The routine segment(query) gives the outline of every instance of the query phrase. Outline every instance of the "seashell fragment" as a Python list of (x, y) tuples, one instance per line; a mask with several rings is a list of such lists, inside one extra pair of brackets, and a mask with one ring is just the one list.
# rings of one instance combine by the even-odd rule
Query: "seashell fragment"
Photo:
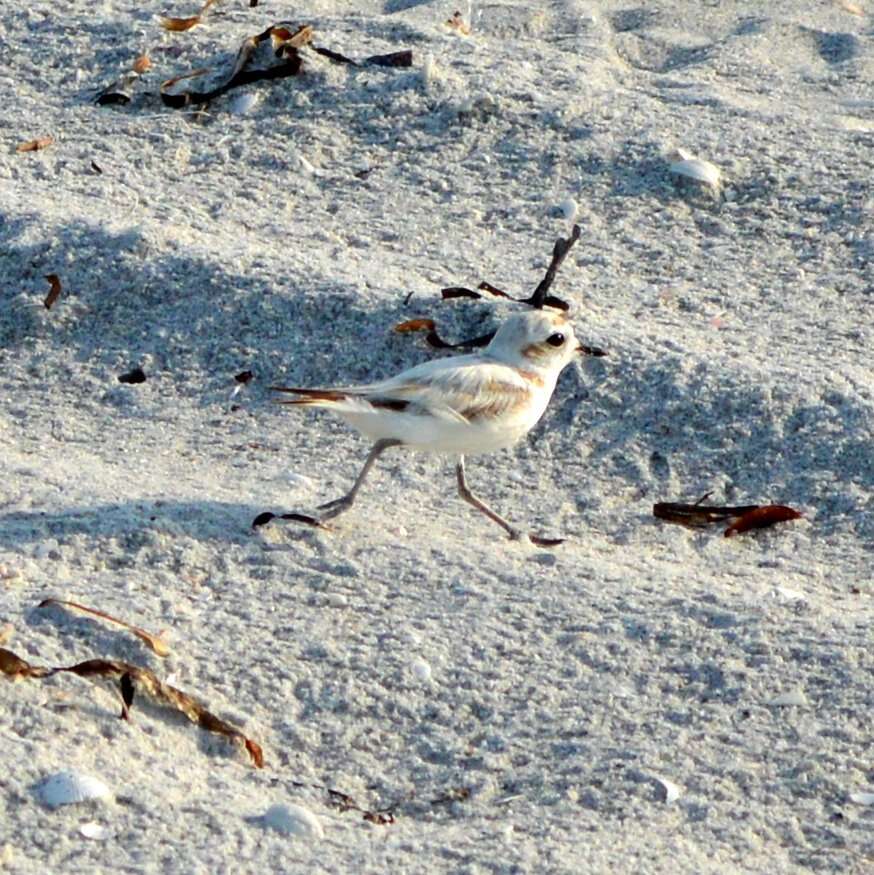
[(712, 163), (693, 155), (686, 150), (678, 148), (668, 155), (669, 167), (669, 172), (682, 180), (708, 187), (717, 195), (721, 194), (722, 182), (721, 171)]
[(305, 838), (320, 839), (325, 835), (322, 826), (315, 814), (305, 807), (295, 804), (275, 804), (269, 808), (261, 818), (264, 825), (285, 835), (293, 835)]
[(782, 604), (788, 604), (808, 601), (807, 597), (803, 592), (791, 588), (777, 585), (773, 588), (773, 596)]
[(57, 808), (64, 805), (108, 798), (111, 794), (109, 788), (102, 780), (86, 773), (73, 770), (65, 770), (49, 776), (39, 785), (38, 794), (42, 802), (50, 808)]
[(135, 88), (139, 80), (139, 71), (134, 69), (126, 72), (119, 78), (99, 92), (94, 99), (98, 105), (125, 105), (130, 103), (133, 97)]
[(229, 108), (230, 112), (237, 115), (242, 115), (246, 114), (258, 104), (258, 96), (251, 92), (244, 92), (235, 97), (230, 103)]
[(852, 802), (859, 804), (868, 806), (870, 805), (874, 805), (874, 792), (853, 792), (849, 797)]
[(415, 658), (411, 664), (411, 670), (417, 679), (423, 682), (429, 682), (432, 676), (432, 669), (429, 663), (425, 660), (421, 658)]
[(768, 705), (779, 707), (805, 706), (809, 705), (809, 701), (802, 690), (796, 689), (779, 695), (769, 701)]
[(669, 805), (676, 801), (680, 796), (682, 792), (682, 788), (675, 783), (667, 779), (657, 776), (652, 777), (661, 787), (664, 793), (664, 804)]
[(569, 197), (557, 205), (557, 212), (572, 226), (576, 221), (579, 214), (579, 207), (577, 203), (574, 199)]
[(111, 831), (108, 827), (93, 821), (89, 821), (80, 825), (79, 832), (83, 837), (96, 840), (103, 840), (111, 836)]

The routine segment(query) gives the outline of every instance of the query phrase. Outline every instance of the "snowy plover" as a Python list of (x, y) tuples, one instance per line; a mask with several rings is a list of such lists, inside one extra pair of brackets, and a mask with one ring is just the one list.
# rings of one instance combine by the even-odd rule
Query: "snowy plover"
[[(456, 471), (459, 496), (500, 526), (515, 540), (525, 536), (472, 493), (465, 480), (464, 456), (494, 451), (514, 444), (537, 423), (545, 411), (561, 371), (586, 347), (579, 346), (565, 312), (542, 308), (514, 315), (503, 323), (487, 347), (480, 353), (455, 356), (423, 363), (382, 382), (357, 387), (321, 388), (272, 387), (276, 390), (302, 396), (282, 404), (327, 408), (337, 413), (358, 431), (375, 441), (360, 473), (348, 494), (318, 507), (319, 516), (290, 513), (280, 517), (319, 526), (349, 510), (376, 459), (387, 449), (400, 446), (458, 456)], [(562, 541), (531, 535), (529, 540), (542, 546), (554, 546)], [(255, 519), (253, 526), (264, 525), (277, 515), (265, 511)]]

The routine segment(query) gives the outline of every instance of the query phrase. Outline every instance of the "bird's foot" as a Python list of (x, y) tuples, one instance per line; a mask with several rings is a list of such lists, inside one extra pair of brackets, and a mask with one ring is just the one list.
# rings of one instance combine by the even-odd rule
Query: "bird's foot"
[(512, 541), (521, 541), (528, 540), (533, 544), (542, 547), (554, 547), (563, 543), (565, 539), (561, 538), (548, 538), (533, 534), (523, 532), (513, 529), (509, 534)]
[(324, 511), (319, 518), (323, 520), (333, 518), (344, 512), (352, 506), (353, 501), (347, 496), (342, 497), (326, 502), (317, 507), (317, 511)]
[(529, 540), (535, 545), (543, 547), (554, 547), (563, 543), (567, 539), (561, 538), (547, 538), (529, 533)]
[(330, 517), (321, 518), (299, 513), (295, 513), (275, 514), (271, 512), (264, 512), (255, 517), (252, 523), (252, 528), (256, 529), (261, 527), (276, 519), (286, 520), (298, 522), (315, 527), (328, 529), (329, 527), (324, 524), (324, 519)]

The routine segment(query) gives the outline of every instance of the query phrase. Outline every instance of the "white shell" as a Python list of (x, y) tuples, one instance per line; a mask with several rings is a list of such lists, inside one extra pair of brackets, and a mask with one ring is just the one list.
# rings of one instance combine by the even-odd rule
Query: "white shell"
[(572, 223), (576, 221), (579, 211), (578, 204), (572, 198), (568, 198), (559, 205), (559, 208), (564, 218), (570, 223)]
[(305, 838), (316, 839), (321, 839), (324, 834), (322, 826), (315, 814), (305, 807), (295, 804), (275, 804), (269, 808), (262, 818), (265, 825), (285, 835), (293, 835)]
[(799, 689), (796, 689), (779, 695), (769, 701), (768, 705), (780, 707), (807, 706), (809, 702), (803, 691)]
[(105, 799), (111, 795), (110, 791), (106, 784), (100, 779), (82, 772), (71, 770), (65, 770), (54, 774), (47, 777), (38, 788), (38, 794), (43, 803), (51, 808), (97, 799)]
[(429, 663), (425, 660), (421, 658), (417, 658), (412, 661), (410, 666), (413, 674), (422, 682), (428, 682), (432, 676), (432, 669)]
[(91, 820), (80, 825), (79, 832), (83, 837), (96, 840), (103, 840), (111, 836), (111, 830), (107, 827)]
[(711, 187), (715, 192), (719, 192), (722, 183), (720, 169), (710, 162), (695, 156), (685, 150), (678, 148), (667, 157), (670, 162), (669, 169), (671, 174)]
[(666, 804), (671, 804), (679, 798), (682, 792), (682, 788), (675, 783), (667, 779), (657, 776), (653, 776), (655, 781), (661, 785), (664, 790), (665, 795), (664, 802)]
[(306, 173), (313, 176), (320, 176), (324, 175), (324, 170), (315, 167), (304, 155), (297, 151), (296, 156), (301, 169)]
[(874, 805), (874, 792), (854, 792), (856, 793), (851, 793), (849, 797), (852, 802), (863, 805)]
[(773, 595), (780, 603), (785, 604), (796, 602), (803, 602), (807, 601), (807, 597), (803, 592), (787, 587), (779, 586), (775, 586), (773, 590)]
[(230, 103), (229, 110), (232, 114), (243, 115), (247, 113), (256, 106), (259, 101), (257, 95), (251, 92), (244, 92), (235, 97)]
[(306, 490), (313, 490), (315, 487), (314, 481), (309, 477), (293, 472), (288, 472), (283, 475), (283, 479), (294, 489), (303, 491)]

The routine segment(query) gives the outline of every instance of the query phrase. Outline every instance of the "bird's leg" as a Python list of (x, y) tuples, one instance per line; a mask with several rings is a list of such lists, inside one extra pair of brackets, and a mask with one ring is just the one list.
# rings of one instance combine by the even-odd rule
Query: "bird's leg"
[[(471, 491), (466, 482), (464, 456), (460, 455), (456, 470), (458, 489), (460, 497), (500, 526), (507, 532), (511, 540), (520, 540), (525, 536), (518, 530), (487, 505)], [(555, 546), (562, 543), (563, 539), (553, 539), (545, 538), (535, 535), (528, 535), (529, 539), (534, 543), (540, 546)]]
[(354, 502), (356, 496), (373, 465), (381, 454), (387, 449), (401, 445), (402, 441), (394, 439), (380, 439), (373, 445), (362, 469), (349, 492), (341, 497), (321, 505), (316, 509), (325, 512), (317, 516), (295, 513), (276, 514), (269, 512), (260, 513), (252, 523), (253, 528), (257, 528), (269, 522), (278, 516), (280, 519), (291, 520), (315, 526), (321, 526), (325, 521), (335, 518), (350, 508)]
[(349, 509), (353, 504), (357, 494), (374, 464), (381, 454), (387, 449), (401, 445), (402, 441), (394, 439), (381, 439), (376, 442), (371, 449), (362, 469), (349, 492), (343, 496), (318, 506), (318, 510), (328, 512), (321, 514), (318, 518), (320, 522), (334, 518)]

